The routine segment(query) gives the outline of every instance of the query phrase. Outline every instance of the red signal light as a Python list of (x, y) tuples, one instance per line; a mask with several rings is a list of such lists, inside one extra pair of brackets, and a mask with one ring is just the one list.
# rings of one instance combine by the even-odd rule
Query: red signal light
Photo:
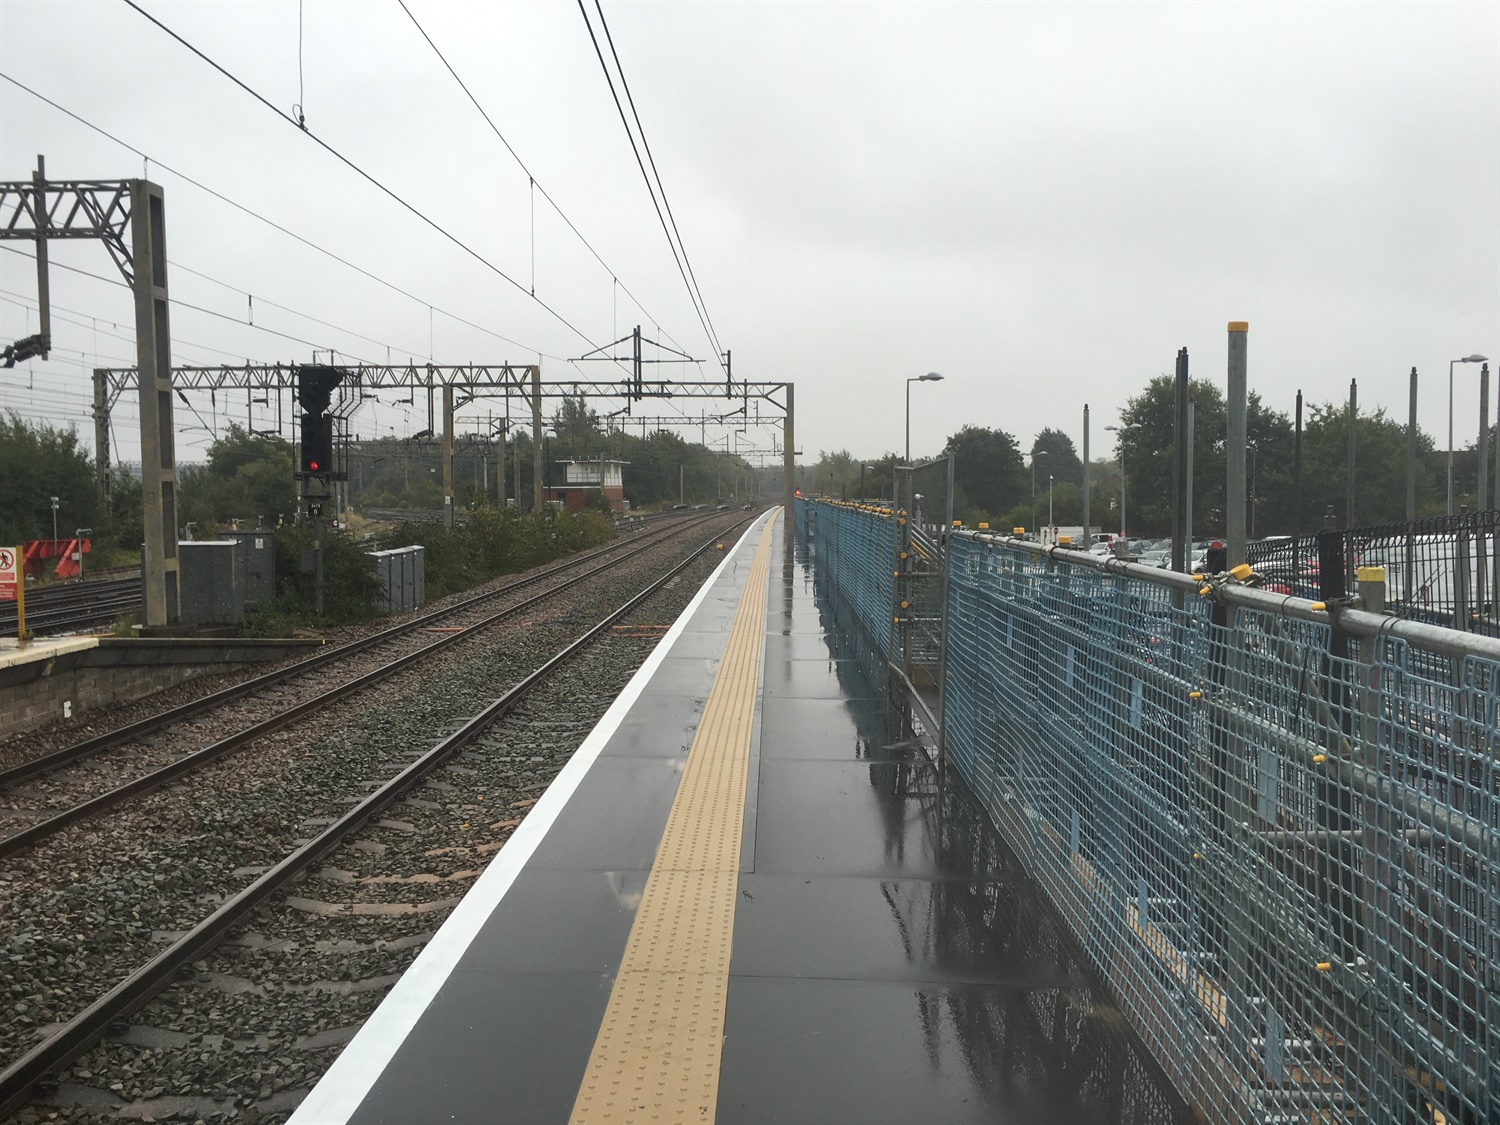
[(320, 463), (315, 460), (309, 462), (309, 468), (313, 471), (317, 471), (321, 469)]

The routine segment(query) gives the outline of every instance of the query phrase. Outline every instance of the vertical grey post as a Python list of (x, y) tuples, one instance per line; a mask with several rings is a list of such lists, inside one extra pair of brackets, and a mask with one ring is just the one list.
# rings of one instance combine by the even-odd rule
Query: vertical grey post
[(161, 187), (143, 179), (130, 180), (131, 226), (140, 409), (144, 535), (143, 596), (145, 625), (152, 629), (175, 623), (178, 617), (178, 569), (175, 452), (163, 195)]
[[(1477, 454), (1477, 512), (1482, 513), (1489, 511), (1490, 501), (1488, 487), (1489, 394), (1490, 375), (1488, 361), (1481, 365), (1480, 378), (1480, 406)], [(1482, 609), (1486, 603), (1486, 590), (1489, 576), (1488, 553), (1490, 549), (1487, 535), (1480, 524), (1476, 523), (1476, 590), (1474, 604)]]
[[(784, 519), (791, 520), (794, 512), (795, 486), (795, 431), (794, 384), (786, 383), (786, 411), (783, 430)], [(785, 539), (789, 552), (794, 538), (788, 529)]]
[(106, 369), (93, 369), (93, 412), (96, 452), (96, 493), (101, 515), (106, 515), (110, 492), (110, 472), (111, 458), (109, 436), (109, 392)]
[(1185, 559), (1189, 549), (1184, 540), (1186, 514), (1184, 496), (1187, 481), (1188, 403), (1188, 356), (1186, 348), (1181, 348), (1177, 356), (1174, 383), (1174, 445), (1172, 511), (1172, 568), (1179, 573), (1186, 571)]
[(34, 252), (36, 261), (39, 316), (39, 334), (42, 340), (40, 358), (46, 359), (50, 351), (50, 292), (48, 246), (47, 237), (51, 225), (46, 204), (45, 181), (45, 163), (43, 155), (38, 154), (36, 169), (33, 176), (36, 235)]
[(1225, 525), (1227, 553), (1226, 570), (1246, 562), (1246, 456), (1248, 441), (1247, 400), (1247, 362), (1248, 322), (1232, 321), (1228, 323), (1228, 370), (1227, 374), (1226, 491)]
[(444, 383), (442, 390), (443, 430), (442, 437), (442, 463), (443, 515), (444, 525), (451, 528), (454, 523), (454, 393), (452, 383)]
[(1347, 530), (1355, 527), (1357, 429), (1357, 380), (1351, 379), (1347, 414), (1348, 424), (1348, 442), (1346, 476), (1346, 509), (1344, 515), (1344, 525)]
[(1418, 424), (1417, 419), (1418, 397), (1418, 370), (1413, 366), (1409, 379), (1409, 412), (1407, 441), (1406, 490), (1406, 517), (1408, 524), (1406, 532), (1405, 557), (1400, 588), (1400, 598), (1410, 601), (1414, 592), (1415, 556), (1414, 531), (1410, 525), (1416, 520), (1416, 477), (1418, 446)]
[(1292, 556), (1293, 574), (1300, 579), (1300, 525), (1302, 510), (1302, 443), (1303, 421), (1303, 395), (1299, 388), (1296, 397), (1295, 408), (1293, 469), (1294, 483), (1292, 535)]
[(532, 501), (533, 510), (541, 510), (543, 503), (543, 472), (541, 374), (540, 364), (531, 366), (532, 414), (533, 496)]
[(1482, 512), (1489, 510), (1489, 493), (1488, 489), (1489, 393), (1490, 373), (1487, 361), (1482, 365), (1480, 373), (1480, 402), (1479, 429), (1477, 451), (1478, 475), (1477, 510)]
[(314, 519), (315, 539), (315, 613), (319, 616), (323, 615), (325, 602), (324, 595), (325, 573), (324, 568), (324, 546), (325, 516), (321, 514)]
[(1090, 503), (1091, 499), (1089, 423), (1089, 406), (1085, 404), (1083, 410), (1082, 456), (1083, 468), (1083, 523), (1082, 550), (1088, 550), (1091, 544), (1091, 522)]
[[(947, 659), (949, 640), (949, 601), (953, 528), (953, 502), (955, 471), (955, 455), (950, 451), (947, 455), (946, 519), (942, 539), (942, 569), (937, 680), (937, 747), (939, 782), (941, 787), (946, 781), (946, 719), (945, 708)], [(1085, 447), (1087, 444), (1087, 425), (1085, 425)], [(1087, 541), (1087, 523), (1085, 529), (1085, 541)]]
[(1193, 537), (1194, 492), (1195, 440), (1195, 405), (1190, 399), (1187, 405), (1186, 443), (1187, 447), (1185, 498), (1185, 514), (1184, 529), (1187, 570), (1191, 571), (1194, 558), (1192, 549)]
[(1416, 519), (1416, 477), (1418, 442), (1417, 416), (1418, 396), (1418, 375), (1416, 367), (1412, 367), (1409, 379), (1409, 417), (1408, 421), (1406, 471), (1406, 519), (1410, 522)]
[(499, 456), (495, 460), (495, 491), (499, 496), (499, 505), (505, 508), (505, 441), (510, 435), (510, 393), (505, 391), (505, 420), (499, 424)]

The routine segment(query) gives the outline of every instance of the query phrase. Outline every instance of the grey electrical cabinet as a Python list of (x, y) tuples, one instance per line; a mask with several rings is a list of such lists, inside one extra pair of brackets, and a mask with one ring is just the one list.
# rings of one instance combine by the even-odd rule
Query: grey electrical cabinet
[(402, 548), (369, 552), (375, 573), (382, 587), (382, 599), (376, 603), (381, 612), (390, 614), (407, 612), (421, 608), (425, 600), (425, 549), (417, 544)]

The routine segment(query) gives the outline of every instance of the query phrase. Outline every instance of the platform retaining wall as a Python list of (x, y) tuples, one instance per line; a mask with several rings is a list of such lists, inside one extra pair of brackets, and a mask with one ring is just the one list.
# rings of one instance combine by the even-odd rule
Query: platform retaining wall
[(316, 640), (270, 640), (124, 639), (100, 638), (95, 646), (50, 654), (41, 646), (37, 659), (0, 668), (0, 737), (59, 722), (80, 722), (92, 710), (115, 703), (135, 700), (200, 676), (221, 674), (302, 655), (321, 644)]

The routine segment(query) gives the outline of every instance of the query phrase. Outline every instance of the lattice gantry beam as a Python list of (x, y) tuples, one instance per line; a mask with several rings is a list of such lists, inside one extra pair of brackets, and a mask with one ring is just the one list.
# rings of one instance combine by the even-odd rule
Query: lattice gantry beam
[(103, 242), (127, 283), (133, 285), (135, 277), (131, 250), (125, 239), (131, 216), (130, 181), (47, 181), (42, 192), (42, 210), (38, 212), (36, 185), (31, 181), (0, 181), (0, 240), (36, 240), (40, 234), (47, 239), (96, 239)]
[[(349, 373), (343, 386), (366, 390), (452, 387), (477, 397), (498, 392), (529, 398), (533, 394), (532, 375), (535, 365), (493, 364), (349, 364), (340, 366)], [(297, 363), (268, 364), (173, 367), (173, 386), (179, 390), (272, 389), (295, 387)], [(763, 401), (784, 412), (786, 408), (788, 384), (780, 382), (734, 381), (732, 394), (724, 381), (684, 381), (662, 380), (642, 383), (643, 397)], [(579, 398), (630, 400), (635, 397), (635, 384), (629, 378), (615, 381), (595, 380), (547, 381), (540, 386), (541, 399)], [(134, 368), (100, 369), (112, 388), (134, 386), (136, 377)]]

